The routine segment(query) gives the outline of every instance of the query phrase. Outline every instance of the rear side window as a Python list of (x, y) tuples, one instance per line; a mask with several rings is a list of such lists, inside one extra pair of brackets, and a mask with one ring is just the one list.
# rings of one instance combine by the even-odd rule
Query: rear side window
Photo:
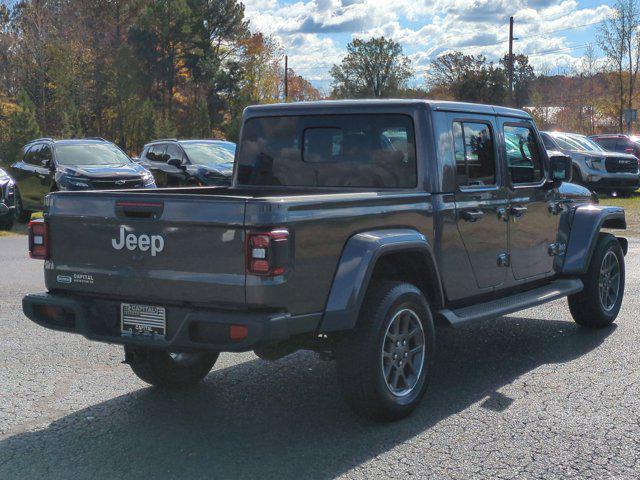
[(520, 184), (539, 183), (544, 177), (544, 169), (538, 145), (532, 128), (523, 126), (504, 125), (505, 146), (508, 169), (512, 184)]
[(244, 125), (238, 160), (238, 183), (245, 185), (273, 185), (296, 186), (376, 188), (409, 188), (417, 186), (417, 173), (414, 126), (411, 117), (399, 114), (337, 115), (262, 117), (249, 119)]
[(457, 180), (460, 187), (484, 186), (491, 186), (496, 184), (496, 162), (492, 130), (488, 124), (472, 122), (453, 122), (453, 128), (454, 148)]

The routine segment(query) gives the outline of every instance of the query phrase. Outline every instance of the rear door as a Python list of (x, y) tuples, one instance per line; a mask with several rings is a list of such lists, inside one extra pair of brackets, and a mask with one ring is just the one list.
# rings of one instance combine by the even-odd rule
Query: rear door
[(556, 209), (552, 207), (557, 198), (557, 190), (546, 186), (546, 168), (544, 151), (534, 126), (529, 122), (520, 122), (509, 119), (500, 119), (500, 126), (505, 144), (502, 154), (506, 160), (508, 180), (510, 185), (509, 228), (509, 247), (511, 259), (511, 269), (516, 280), (526, 280), (551, 274), (553, 269), (553, 257), (550, 253), (550, 246), (556, 242), (559, 217)]
[(13, 166), (23, 206), (28, 209), (37, 209), (42, 208), (44, 201), (44, 195), (51, 191), (52, 175), (51, 170), (42, 163), (46, 160), (51, 161), (51, 147), (45, 144), (37, 143), (29, 148), (22, 161), (17, 163)]
[(45, 273), (47, 288), (60, 291), (69, 291), (163, 304), (189, 302), (236, 306), (245, 304), (245, 283), (244, 222), (245, 202), (244, 198), (206, 195), (148, 194), (130, 195), (105, 192), (60, 192), (52, 196), (48, 219), (50, 235), (50, 261)]
[(457, 222), (459, 232), (464, 243), (478, 288), (485, 289), (498, 286), (505, 282), (507, 269), (505, 264), (508, 247), (506, 213), (508, 201), (508, 193), (502, 183), (498, 158), (495, 125), (492, 117), (473, 115), (461, 117), (451, 115), (456, 165), (457, 189), (455, 195)]

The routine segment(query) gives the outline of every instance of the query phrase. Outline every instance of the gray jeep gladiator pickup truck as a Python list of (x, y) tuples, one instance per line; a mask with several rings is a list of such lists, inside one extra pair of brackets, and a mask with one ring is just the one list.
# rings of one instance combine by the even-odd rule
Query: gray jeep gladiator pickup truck
[(196, 384), (208, 374), (220, 352), (255, 351), (261, 358), (276, 359), (299, 349), (311, 349), (337, 361), (338, 380), (350, 405), (358, 412), (375, 419), (396, 419), (411, 413), (423, 396), (433, 367), (436, 323), (456, 328), (566, 297), (575, 322), (593, 329), (610, 325), (618, 314), (623, 296), (627, 241), (600, 230), (626, 228), (623, 209), (598, 205), (587, 189), (570, 183), (571, 161), (565, 155), (548, 155), (532, 119), (523, 111), (491, 106), (419, 100), (300, 103), (250, 107), (245, 110), (231, 187), (54, 193), (47, 196), (44, 221), (31, 222), (30, 253), (43, 260), (47, 292), (28, 295), (23, 300), (24, 313), (36, 323), (51, 329), (82, 334), (88, 339), (124, 345), (125, 360), (143, 381), (166, 388)]

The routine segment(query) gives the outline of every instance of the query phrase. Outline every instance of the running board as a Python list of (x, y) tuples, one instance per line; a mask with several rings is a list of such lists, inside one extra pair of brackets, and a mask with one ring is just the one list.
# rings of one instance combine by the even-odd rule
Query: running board
[(475, 322), (494, 318), (529, 308), (577, 293), (583, 290), (583, 282), (579, 279), (558, 279), (547, 285), (532, 290), (487, 302), (454, 310), (444, 309), (438, 312), (439, 316), (455, 328)]

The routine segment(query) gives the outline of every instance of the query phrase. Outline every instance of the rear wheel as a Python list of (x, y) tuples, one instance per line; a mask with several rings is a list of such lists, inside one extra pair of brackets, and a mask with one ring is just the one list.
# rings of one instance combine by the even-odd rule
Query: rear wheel
[(338, 344), (336, 350), (337, 370), (339, 382), (348, 402), (355, 412), (376, 420), (396, 420), (409, 415), (416, 407), (425, 393), (434, 358), (435, 338), (433, 320), (429, 305), (419, 289), (410, 284), (398, 282), (383, 282), (373, 286), (367, 294), (356, 328), (345, 336)]
[(625, 282), (625, 268), (623, 251), (617, 239), (612, 234), (600, 233), (591, 260), (587, 273), (582, 278), (584, 285), (584, 290), (568, 297), (569, 307), (574, 320), (580, 325), (592, 328), (601, 328), (611, 325), (615, 320), (619, 312), (623, 298)]
[(154, 386), (173, 389), (182, 388), (194, 385), (202, 381), (208, 374), (218, 358), (219, 353), (177, 353), (147, 348), (125, 346), (125, 357), (133, 372), (142, 380)]
[(12, 214), (11, 215), (10, 213), (0, 217), (0, 230), (10, 230), (13, 226), (14, 220)]
[(14, 191), (14, 218), (17, 222), (24, 223), (28, 220), (30, 216), (30, 212), (26, 211), (23, 206), (22, 200), (17, 186)]

